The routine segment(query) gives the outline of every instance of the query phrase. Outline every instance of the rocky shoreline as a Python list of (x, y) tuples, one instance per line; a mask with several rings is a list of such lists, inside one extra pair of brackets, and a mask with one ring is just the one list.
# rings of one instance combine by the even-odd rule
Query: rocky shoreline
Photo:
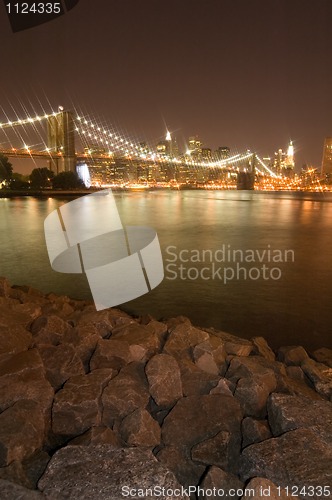
[(116, 308), (97, 312), (91, 303), (53, 294), (45, 295), (27, 286), (11, 286), (5, 278), (0, 278), (0, 499), (88, 499), (159, 498), (170, 499), (201, 498), (292, 498), (332, 498), (332, 350), (324, 348), (309, 353), (301, 346), (282, 347), (274, 353), (262, 337), (245, 340), (220, 331), (193, 326), (188, 318), (178, 317), (159, 322), (149, 316), (134, 318)]

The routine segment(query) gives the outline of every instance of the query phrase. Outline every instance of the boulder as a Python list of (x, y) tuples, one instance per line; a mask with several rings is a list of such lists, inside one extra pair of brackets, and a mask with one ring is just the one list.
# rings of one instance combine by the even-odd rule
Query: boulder
[(307, 358), (302, 362), (301, 367), (304, 372), (313, 384), (317, 392), (327, 399), (332, 399), (332, 368), (324, 364), (315, 361), (309, 358)]
[(124, 444), (116, 433), (111, 429), (107, 427), (103, 426), (96, 426), (91, 428), (81, 435), (71, 440), (68, 444), (70, 445), (89, 446), (93, 445), (106, 444), (111, 445), (115, 447), (121, 448)]
[(44, 500), (47, 498), (40, 492), (36, 491), (32, 491), (22, 486), (6, 480), (0, 479), (0, 498), (3, 500)]
[(278, 487), (271, 481), (267, 479), (258, 477), (250, 480), (245, 489), (245, 493), (242, 497), (242, 500), (248, 500), (254, 498), (262, 498), (266, 497), (272, 500), (287, 500), (290, 498), (298, 498), (298, 496), (294, 497), (288, 493), (285, 489)]
[(124, 418), (121, 424), (120, 430), (121, 438), (130, 446), (152, 447), (153, 448), (160, 444), (161, 430), (156, 420), (154, 420), (148, 411), (141, 408), (139, 408), (132, 413)]
[[(213, 460), (218, 460), (217, 466), (223, 460), (223, 468), (232, 471), (236, 466), (240, 451), (241, 437), (240, 426), (242, 418), (242, 413), (239, 404), (235, 398), (231, 396), (216, 394), (218, 395), (190, 396), (180, 399), (165, 419), (162, 428), (162, 440), (165, 445), (185, 449), (189, 457), (194, 446), (202, 443), (201, 447), (196, 448), (196, 457), (203, 464), (213, 464)], [(218, 455), (218, 446), (222, 447), (223, 459)]]
[(47, 411), (51, 406), (54, 394), (54, 390), (46, 379), (45, 376), (44, 366), (40, 355), (36, 349), (32, 349), (11, 356), (0, 362), (0, 412), (11, 406), (16, 402), (23, 399), (36, 401)]
[(30, 332), (20, 325), (18, 325), (9, 327), (0, 326), (0, 360), (13, 354), (28, 350), (31, 345), (32, 341), (32, 336)]
[(72, 345), (75, 349), (77, 355), (81, 360), (83, 365), (86, 372), (90, 371), (90, 360), (94, 352), (98, 342), (100, 340), (100, 336), (96, 327), (92, 325), (82, 325), (84, 326), (75, 327), (62, 339), (62, 343)]
[[(290, 487), (294, 486), (300, 488), (311, 486), (315, 487), (327, 485), (328, 486), (332, 484), (332, 450), (331, 446), (325, 443), (310, 429), (297, 429), (288, 432), (279, 437), (266, 440), (260, 443), (249, 446), (243, 450), (240, 462), (240, 475), (242, 480), (246, 481), (251, 478), (256, 477), (261, 477), (266, 478), (272, 481), (277, 485), (283, 487)], [(312, 494), (307, 487), (307, 492), (300, 497), (306, 500), (312, 498)]]
[(117, 376), (109, 382), (102, 395), (103, 415), (102, 420), (104, 425), (111, 427), (116, 420), (121, 420), (126, 416), (139, 408), (146, 408), (149, 401), (148, 383), (144, 371), (144, 365), (139, 363), (133, 362), (123, 368)]
[(209, 394), (223, 394), (230, 395), (232, 396), (235, 390), (236, 386), (226, 378), (221, 378), (218, 382), (218, 384), (210, 390)]
[(4, 277), (0, 277), (0, 297), (6, 297), (6, 298), (10, 297), (11, 289), (11, 287), (9, 281)]
[(222, 331), (219, 331), (213, 328), (205, 328), (204, 330), (212, 335), (217, 337), (223, 341), (225, 348), (225, 350), (228, 355), (241, 356), (249, 356), (253, 351), (253, 345), (250, 341)]
[(199, 368), (196, 364), (191, 361), (186, 359), (182, 360), (178, 359), (181, 375), (183, 395), (187, 396), (209, 394), (212, 389), (217, 386), (220, 379), (220, 375), (214, 375), (206, 372)]
[(31, 326), (30, 330), (33, 336), (33, 342), (35, 346), (39, 344), (46, 344), (57, 345), (61, 343), (67, 334), (68, 335), (70, 333), (73, 327), (66, 321), (57, 316), (53, 315), (54, 316), (41, 316), (34, 321)]
[(90, 366), (91, 370), (98, 368), (111, 368), (115, 370), (119, 370), (128, 363), (132, 361), (131, 356), (129, 343), (125, 341), (122, 341), (114, 339), (99, 339), (94, 352), (90, 361)]
[(249, 445), (263, 441), (272, 437), (272, 435), (269, 424), (267, 420), (257, 420), (250, 417), (246, 417), (242, 422), (242, 447), (244, 448)]
[(113, 329), (112, 334), (112, 339), (125, 342), (130, 345), (131, 358), (136, 361), (145, 362), (155, 354), (161, 350), (163, 333), (162, 332), (165, 328), (160, 329), (149, 326), (151, 323), (147, 325), (142, 325), (135, 322)]
[(191, 457), (194, 462), (201, 463), (208, 466), (212, 465), (232, 471), (237, 473), (237, 467), (236, 465), (239, 458), (239, 450), (240, 446), (239, 439), (235, 439), (228, 431), (221, 431), (209, 439), (207, 439), (193, 446), (191, 450)]
[(204, 371), (211, 374), (216, 375), (220, 374), (223, 375), (226, 371), (226, 354), (224, 344), (216, 337), (211, 336), (210, 339), (195, 346), (193, 350), (193, 358), (197, 366)]
[(253, 353), (259, 355), (272, 362), (275, 361), (276, 357), (274, 353), (270, 347), (269, 346), (266, 340), (262, 337), (252, 337), (251, 341), (253, 345)]
[(44, 472), (51, 457), (44, 451), (40, 450), (23, 461), (13, 460), (8, 466), (0, 468), (0, 479), (8, 480), (30, 489), (37, 489), (37, 483), (41, 476)]
[(246, 416), (261, 418), (265, 417), (266, 413), (266, 404), (269, 394), (277, 388), (277, 378), (278, 368), (261, 356), (252, 356), (248, 357), (234, 357), (231, 361), (226, 377), (232, 382), (237, 384), (234, 395), (240, 402)]
[(32, 321), (31, 312), (30, 310), (20, 309), (21, 304), (14, 306), (18, 308), (15, 312), (12, 307), (10, 307), (6, 304), (0, 304), (0, 327), (6, 329), (17, 328), (17, 326), (21, 326), (25, 328), (29, 328)]
[(278, 353), (277, 354), (278, 360), (282, 362), (287, 365), (294, 366), (300, 366), (303, 361), (309, 357), (305, 349), (301, 346), (285, 346), (278, 349)]
[(178, 481), (186, 488), (198, 485), (206, 469), (204, 465), (193, 462), (185, 449), (180, 447), (170, 446), (166, 446), (156, 453), (156, 457), (163, 465), (173, 472)]
[(64, 386), (55, 396), (52, 411), (52, 427), (54, 434), (73, 437), (83, 433), (91, 427), (101, 424), (101, 395), (104, 388), (108, 382), (116, 373), (111, 369), (100, 369), (92, 372), (86, 375), (79, 375), (72, 377), (66, 382)]
[(203, 330), (196, 328), (189, 324), (185, 322), (186, 323), (181, 323), (176, 326), (172, 328), (163, 349), (164, 353), (171, 355), (176, 358), (180, 358), (187, 357), (189, 360), (191, 357), (191, 352), (195, 346), (209, 340), (209, 334)]
[[(157, 485), (165, 490), (179, 490), (179, 495), (168, 495), (166, 500), (184, 500), (189, 498), (185, 495), (181, 495), (181, 486), (170, 471), (164, 468), (155, 458), (150, 451), (137, 448), (117, 449), (107, 445), (101, 445), (88, 447), (82, 446), (68, 446), (55, 453), (38, 485), (39, 489), (49, 498), (53, 500), (62, 500), (66, 498), (81, 500), (89, 500), (93, 499), (104, 500), (121, 500), (127, 496), (133, 499), (144, 498), (158, 498), (151, 493)], [(150, 493), (146, 493), (147, 489)]]
[(28, 457), (42, 447), (45, 434), (45, 422), (43, 410), (36, 401), (20, 400), (15, 403), (9, 408), (4, 411), (0, 414), (0, 467), (3, 467), (15, 460), (20, 461)]
[[(217, 467), (213, 466), (209, 468), (200, 485), (204, 493), (198, 495), (198, 500), (207, 500), (211, 498), (216, 499), (239, 499), (244, 489), (244, 484), (240, 481), (238, 477), (223, 470)], [(217, 493), (210, 495), (210, 491)]]
[(94, 306), (89, 306), (91, 307), (86, 307), (83, 311), (78, 314), (77, 324), (75, 326), (79, 327), (86, 326), (92, 327), (97, 330), (99, 335), (104, 338), (108, 338), (111, 334), (111, 332), (115, 325), (115, 319), (118, 317), (108, 309), (97, 311)]
[(183, 397), (181, 375), (178, 363), (172, 356), (165, 354), (157, 354), (150, 359), (145, 367), (145, 371), (149, 385), (149, 392), (157, 405), (162, 408), (166, 408), (174, 405), (179, 398)]
[(322, 363), (332, 368), (332, 349), (325, 348), (321, 348), (316, 350), (312, 353), (312, 356), (317, 362)]
[(276, 391), (298, 396), (305, 397), (312, 400), (320, 400), (325, 399), (321, 395), (317, 393), (313, 387), (313, 385), (308, 378), (301, 369), (300, 367), (294, 366), (286, 367), (287, 374), (290, 369), (297, 369), (301, 371), (303, 375), (304, 380), (300, 379), (301, 375), (297, 371), (298, 377), (294, 379), (294, 372), (291, 373), (293, 377), (287, 376), (281, 376), (278, 380), (278, 386)]
[(73, 346), (69, 344), (61, 344), (57, 346), (49, 345), (46, 346), (42, 345), (38, 345), (38, 350), (43, 361), (47, 379), (56, 392), (70, 377), (77, 375), (85, 374), (84, 367)]
[(302, 428), (309, 428), (332, 445), (332, 403), (324, 400), (313, 401), (309, 399), (292, 395), (273, 393), (270, 397), (268, 403), (268, 413), (269, 423), (274, 436), (278, 436), (291, 430)]

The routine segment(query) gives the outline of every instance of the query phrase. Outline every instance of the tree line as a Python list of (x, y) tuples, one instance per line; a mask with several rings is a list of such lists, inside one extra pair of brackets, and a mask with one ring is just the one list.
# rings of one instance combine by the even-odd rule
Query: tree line
[(78, 176), (76, 172), (62, 172), (56, 175), (55, 175), (53, 171), (47, 168), (37, 168), (33, 169), (30, 175), (24, 175), (13, 171), (12, 165), (9, 161), (8, 157), (0, 153), (0, 188), (7, 188), (11, 190), (31, 189), (45, 189), (49, 188), (58, 189), (63, 189), (84, 188), (84, 184)]

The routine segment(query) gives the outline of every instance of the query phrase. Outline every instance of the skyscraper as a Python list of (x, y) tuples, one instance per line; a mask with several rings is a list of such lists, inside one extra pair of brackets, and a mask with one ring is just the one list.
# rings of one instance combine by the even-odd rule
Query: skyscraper
[(322, 164), (322, 168), (321, 170), (322, 174), (331, 174), (332, 172), (332, 137), (326, 137), (324, 143), (323, 153)]

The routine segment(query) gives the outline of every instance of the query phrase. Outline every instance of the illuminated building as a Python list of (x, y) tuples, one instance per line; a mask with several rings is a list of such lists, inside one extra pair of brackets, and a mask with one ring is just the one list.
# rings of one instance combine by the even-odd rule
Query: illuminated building
[(202, 148), (201, 151), (201, 155), (203, 160), (207, 161), (211, 161), (212, 159), (212, 152), (210, 148)]
[(322, 174), (332, 174), (332, 137), (326, 137), (324, 142), (323, 155), (322, 164), (322, 168), (321, 170)]
[(156, 147), (157, 153), (162, 156), (173, 157), (177, 157), (179, 153), (179, 152), (176, 140), (172, 138), (171, 133), (167, 130), (166, 136), (165, 140), (159, 142)]
[(281, 175), (284, 170), (285, 170), (286, 164), (286, 158), (287, 156), (285, 152), (281, 149), (279, 149), (278, 152), (275, 153), (274, 165), (273, 166), (274, 170), (277, 175)]
[(220, 146), (215, 152), (216, 157), (218, 160), (222, 160), (226, 159), (230, 157), (230, 148), (226, 146)]
[(294, 142), (290, 141), (287, 152), (286, 164), (286, 168), (294, 169), (295, 165), (294, 158), (294, 148), (293, 143)]
[(188, 152), (194, 159), (195, 157), (197, 158), (201, 156), (202, 150), (202, 143), (197, 136), (191, 136), (193, 137), (189, 137), (188, 146)]

